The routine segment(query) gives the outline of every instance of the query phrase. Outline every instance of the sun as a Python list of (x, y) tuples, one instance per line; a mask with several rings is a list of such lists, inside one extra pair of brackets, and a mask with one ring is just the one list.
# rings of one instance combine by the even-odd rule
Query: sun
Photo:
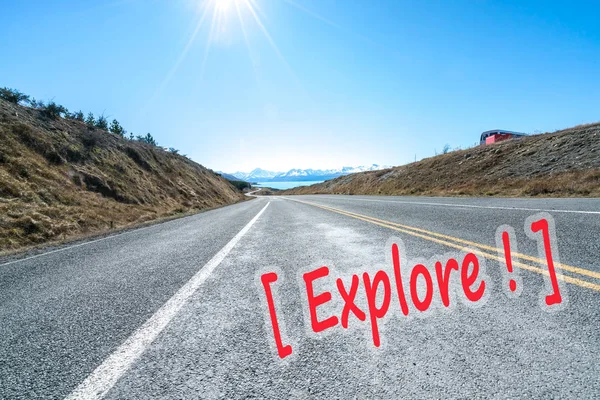
[(236, 5), (236, 0), (213, 0), (215, 9), (217, 13), (224, 14), (228, 14), (237, 4)]
[[(261, 32), (268, 43), (292, 78), (299, 84), (299, 80), (279, 49), (264, 23), (263, 19), (267, 19), (266, 15), (260, 6), (261, 0), (186, 0), (191, 7), (196, 11), (196, 17), (195, 26), (192, 30), (183, 49), (151, 98), (156, 98), (168, 84), (186, 58), (204, 27), (208, 26), (208, 34), (203, 46), (204, 52), (201, 63), (198, 67), (198, 75), (202, 77), (212, 45), (218, 44), (224, 46), (230, 46), (233, 28), (237, 25), (246, 45), (250, 58), (254, 57), (250, 48), (251, 44), (248, 32), (252, 29), (256, 29)], [(293, 0), (279, 0), (311, 16), (337, 28), (339, 26), (317, 14), (298, 4)], [(255, 69), (255, 63), (253, 59), (252, 65)]]

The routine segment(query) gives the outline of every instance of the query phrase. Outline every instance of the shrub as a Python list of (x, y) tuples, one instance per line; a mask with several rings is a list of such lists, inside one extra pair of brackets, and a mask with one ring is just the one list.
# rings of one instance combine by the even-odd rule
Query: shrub
[(85, 120), (85, 122), (89, 127), (93, 127), (97, 124), (96, 123), (93, 113), (89, 112)]
[(30, 97), (15, 89), (12, 89), (5, 87), (0, 89), (0, 98), (1, 98), (14, 104), (18, 104), (21, 102), (28, 102)]
[(105, 116), (104, 115), (100, 115), (102, 116), (99, 116), (95, 123), (95, 127), (96, 127), (103, 130), (108, 130), (108, 122)]
[(450, 150), (450, 146), (449, 144), (445, 144), (442, 150), (442, 154), (447, 154)]
[(169, 152), (176, 154), (180, 153), (179, 152), (179, 150), (172, 147), (171, 147), (167, 150), (169, 150)]
[(114, 134), (124, 137), (126, 132), (115, 118), (113, 120), (110, 126), (109, 131)]
[(50, 101), (41, 111), (42, 115), (44, 115), (44, 116), (52, 119), (56, 119), (60, 117), (64, 114), (68, 112), (68, 111), (64, 106), (56, 104), (54, 101)]

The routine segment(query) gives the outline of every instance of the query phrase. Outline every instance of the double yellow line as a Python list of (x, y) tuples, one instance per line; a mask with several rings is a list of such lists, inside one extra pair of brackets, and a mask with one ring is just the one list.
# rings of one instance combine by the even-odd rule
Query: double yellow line
[[(495, 247), (482, 244), (467, 240), (422, 229), (392, 222), (327, 206), (305, 201), (290, 199), (290, 200), (309, 205), (367, 222), (396, 231), (417, 237), (453, 248), (461, 250), (468, 246), (474, 254), (490, 259), (505, 262), (503, 255), (499, 255), (499, 250)], [(520, 253), (512, 253), (513, 261), (513, 265), (522, 269), (548, 276), (547, 270), (535, 265), (527, 264), (523, 261), (528, 261), (532, 263), (545, 265), (547, 260)], [(562, 274), (557, 274), (557, 278), (568, 283), (600, 292), (600, 284)], [(600, 273), (593, 271), (560, 263), (555, 263), (555, 266), (563, 271), (567, 271), (576, 274), (582, 275), (589, 278), (600, 280)], [(520, 259), (521, 261), (517, 261), (513, 259)]]

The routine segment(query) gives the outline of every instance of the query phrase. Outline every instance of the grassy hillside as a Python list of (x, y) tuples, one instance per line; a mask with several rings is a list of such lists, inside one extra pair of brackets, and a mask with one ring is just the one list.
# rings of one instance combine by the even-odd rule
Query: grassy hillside
[(600, 196), (600, 122), (555, 132), (501, 142), (496, 144), (457, 151), (425, 159), (411, 164), (384, 170), (354, 174), (306, 187), (297, 188), (283, 192), (283, 194), (333, 194), (430, 195), (523, 196)]
[(141, 141), (129, 140), (101, 129), (90, 127), (82, 122), (45, 116), (42, 110), (24, 107), (0, 99), (0, 252), (37, 244), (66, 239), (132, 225), (160, 218), (230, 204), (241, 200), (245, 197), (228, 181), (185, 157)]

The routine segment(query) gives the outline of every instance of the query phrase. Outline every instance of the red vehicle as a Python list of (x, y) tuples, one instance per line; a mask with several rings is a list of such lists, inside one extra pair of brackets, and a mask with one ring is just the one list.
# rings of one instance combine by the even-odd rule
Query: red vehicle
[(480, 145), (484, 145), (491, 144), (501, 141), (517, 137), (527, 136), (527, 134), (523, 133), (509, 131), (503, 130), (489, 130), (491, 131), (486, 131), (481, 134), (480, 139)]

